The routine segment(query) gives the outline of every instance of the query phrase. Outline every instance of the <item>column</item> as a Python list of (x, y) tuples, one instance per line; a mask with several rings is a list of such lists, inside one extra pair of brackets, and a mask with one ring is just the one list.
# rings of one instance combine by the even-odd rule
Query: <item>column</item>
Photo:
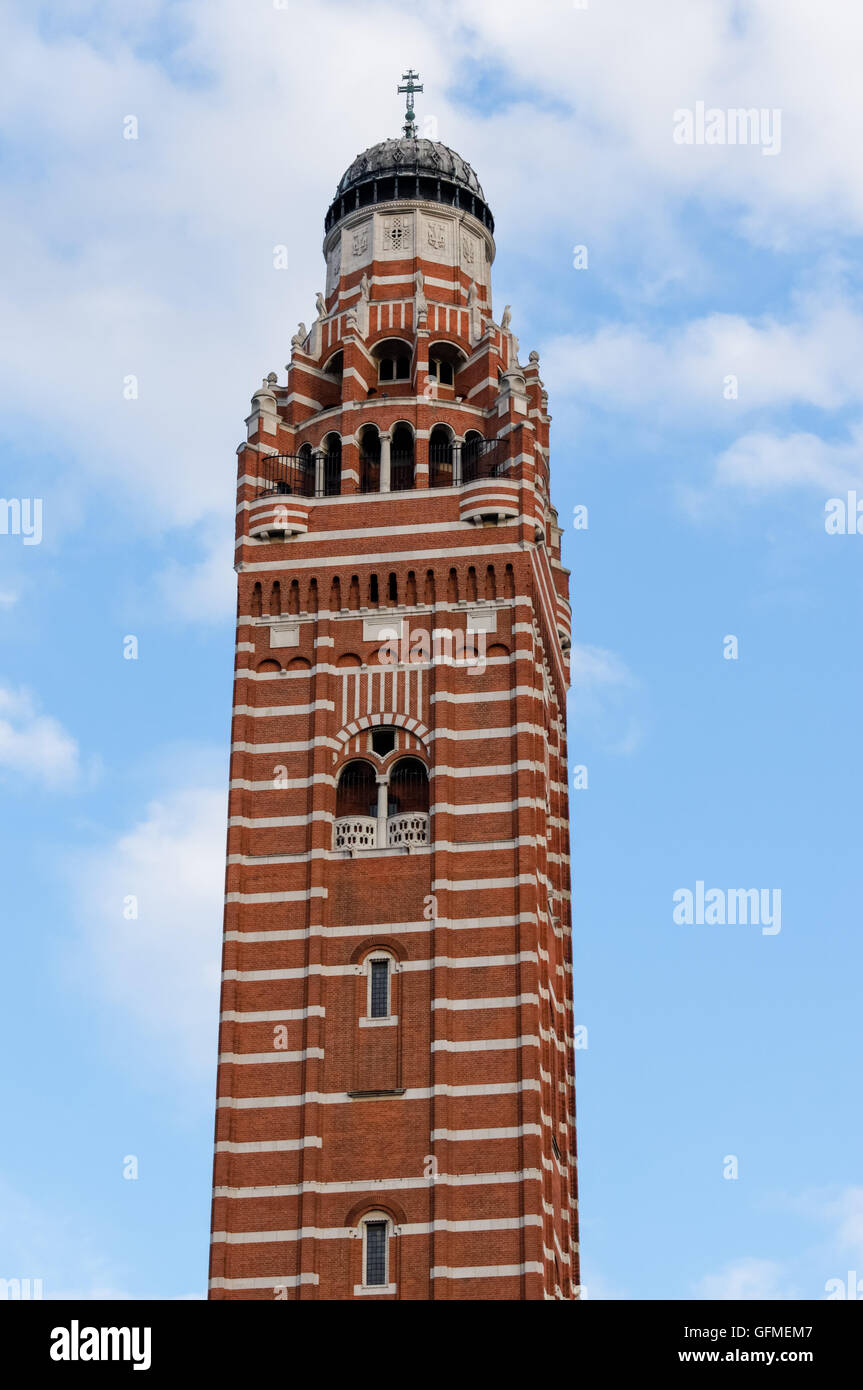
[(391, 432), (385, 431), (380, 434), (381, 451), (380, 460), (380, 482), (379, 489), (381, 493), (390, 491), (391, 475)]

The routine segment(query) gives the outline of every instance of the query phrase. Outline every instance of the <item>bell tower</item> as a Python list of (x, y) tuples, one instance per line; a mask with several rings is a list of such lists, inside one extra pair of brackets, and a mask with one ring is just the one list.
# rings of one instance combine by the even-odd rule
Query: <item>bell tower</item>
[(284, 385), (272, 372), (255, 393), (238, 457), (237, 543), (238, 600), (209, 1297), (216, 1299), (514, 1300), (579, 1296), (565, 707), (571, 622), (560, 530), (549, 492), (549, 415), (536, 352), (522, 365), (507, 306), (497, 319), (492, 306), (493, 218), (474, 170), (446, 145), (414, 135), (414, 72), (407, 72), (405, 133), (364, 150), (343, 174), (324, 222), (325, 283), (311, 328), (299, 324)]

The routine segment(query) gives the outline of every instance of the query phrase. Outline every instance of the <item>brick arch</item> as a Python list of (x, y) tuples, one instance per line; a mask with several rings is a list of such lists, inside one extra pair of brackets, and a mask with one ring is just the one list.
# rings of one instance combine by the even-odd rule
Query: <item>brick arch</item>
[(345, 746), (358, 734), (372, 727), (381, 726), (402, 728), (413, 735), (422, 743), (424, 748), (429, 736), (429, 730), (422, 722), (402, 713), (390, 712), (360, 716), (341, 729), (336, 737)]
[(405, 1209), (389, 1195), (370, 1193), (352, 1206), (346, 1217), (345, 1226), (358, 1226), (364, 1215), (371, 1212), (380, 1211), (387, 1213), (393, 1220), (396, 1226), (406, 1225), (407, 1219)]
[(399, 963), (409, 958), (404, 944), (396, 938), (384, 935), (365, 938), (351, 953), (349, 959), (351, 964), (360, 964), (374, 949), (390, 951)]

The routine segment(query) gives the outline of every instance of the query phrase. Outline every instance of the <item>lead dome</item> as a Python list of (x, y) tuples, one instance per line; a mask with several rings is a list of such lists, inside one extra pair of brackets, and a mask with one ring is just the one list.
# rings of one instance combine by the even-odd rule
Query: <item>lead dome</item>
[(356, 209), (378, 203), (397, 201), (430, 201), (457, 207), (470, 213), (493, 233), (494, 221), (475, 171), (458, 153), (442, 143), (422, 138), (402, 137), (382, 141), (368, 148), (356, 157), (342, 176), (325, 220), (325, 232)]

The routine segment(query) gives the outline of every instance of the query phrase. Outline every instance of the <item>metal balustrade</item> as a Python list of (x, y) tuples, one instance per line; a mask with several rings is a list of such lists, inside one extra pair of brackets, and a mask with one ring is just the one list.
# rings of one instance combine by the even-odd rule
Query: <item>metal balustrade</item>
[(318, 453), (314, 454), (276, 455), (264, 455), (259, 460), (259, 476), (263, 480), (257, 491), (257, 497), (290, 495), (301, 497), (307, 497), (339, 495), (341, 490), (341, 462), (339, 453)]
[[(341, 458), (339, 453), (263, 455), (260, 460), (257, 498), (288, 495), (306, 498), (336, 496), (341, 494)], [(458, 486), (487, 478), (499, 477), (506, 472), (506, 441), (495, 439), (474, 439), (464, 443), (436, 444), (429, 446), (429, 486), (433, 488)], [(390, 491), (412, 490), (415, 485), (415, 456), (412, 450), (399, 450), (392, 453), (390, 463)], [(363, 451), (359, 458), (360, 493), (380, 492), (380, 455)]]

